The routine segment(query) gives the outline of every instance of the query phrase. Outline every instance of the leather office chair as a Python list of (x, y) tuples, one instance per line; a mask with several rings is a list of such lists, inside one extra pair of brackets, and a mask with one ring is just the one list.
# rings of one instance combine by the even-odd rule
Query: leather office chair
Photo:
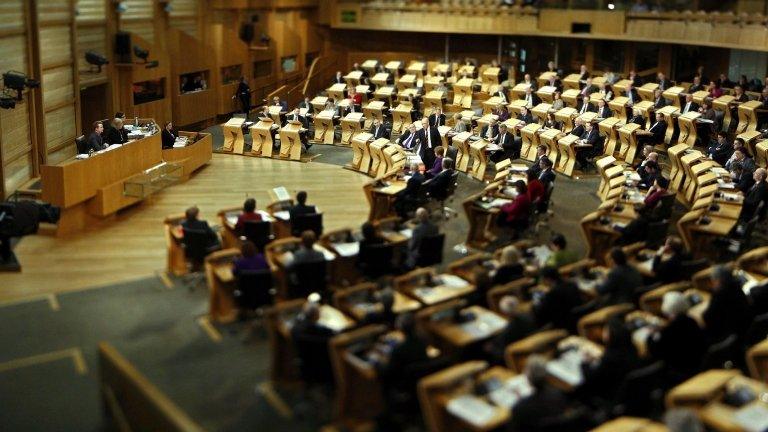
[(365, 246), (360, 248), (357, 259), (357, 266), (367, 279), (376, 279), (380, 277), (394, 272), (393, 258), (394, 256), (394, 245), (390, 243)]
[(239, 307), (244, 310), (248, 310), (257, 311), (267, 306), (271, 306), (274, 302), (274, 292), (272, 274), (268, 268), (264, 270), (252, 270), (239, 272), (236, 276), (237, 280), (237, 288), (234, 292), (235, 299)]
[(268, 221), (246, 221), (243, 225), (242, 235), (248, 240), (254, 243), (254, 244), (260, 252), (264, 252), (264, 247), (274, 239), (272, 232), (272, 224)]
[(290, 299), (301, 298), (305, 298), (312, 293), (319, 293), (324, 299), (328, 299), (327, 286), (327, 265), (324, 259), (323, 261), (312, 262), (296, 264), (291, 269), (292, 276), (289, 285), (288, 293)]
[(416, 267), (426, 267), (442, 263), (443, 259), (443, 249), (445, 241), (445, 234), (439, 234), (437, 235), (423, 238), (419, 246), (418, 253), (418, 258), (416, 262)]
[(299, 237), (301, 233), (307, 230), (310, 230), (314, 232), (318, 238), (322, 235), (323, 229), (323, 220), (322, 213), (298, 215), (291, 219), (291, 223), (292, 235)]

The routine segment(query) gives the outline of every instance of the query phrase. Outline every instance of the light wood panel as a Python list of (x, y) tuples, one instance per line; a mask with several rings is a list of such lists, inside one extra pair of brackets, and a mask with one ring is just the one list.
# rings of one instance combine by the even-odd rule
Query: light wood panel
[(120, 30), (132, 33), (136, 35), (141, 35), (142, 38), (152, 45), (155, 41), (155, 33), (154, 24), (151, 20), (147, 21), (123, 20), (120, 25)]
[(78, 12), (76, 16), (76, 22), (79, 23), (85, 22), (104, 21), (107, 13), (107, 0), (77, 0), (76, 5)]
[(87, 231), (65, 238), (33, 236), (23, 238), (15, 251), (23, 266), (23, 272), (18, 274), (0, 274), (0, 301), (84, 289), (150, 276), (164, 269), (166, 248), (163, 231), (163, 219), (168, 215), (181, 213), (188, 206), (195, 204), (200, 207), (202, 217), (213, 223), (218, 210), (242, 204), (247, 194), (256, 199), (259, 208), (264, 208), (269, 200), (268, 189), (284, 185), (292, 195), (299, 190), (307, 190), (310, 204), (317, 205), (324, 214), (325, 230), (331, 230), (346, 227), (357, 227), (367, 219), (368, 206), (361, 188), (369, 180), (366, 176), (332, 165), (315, 162), (307, 164), (228, 155), (214, 154), (211, 164), (194, 175), (188, 182), (168, 188), (142, 203), (120, 213), (114, 218), (91, 227)]
[(81, 87), (87, 87), (91, 85), (104, 82), (107, 78), (107, 72), (109, 68), (106, 64), (100, 73), (94, 72), (89, 64), (85, 61), (85, 52), (92, 51), (105, 56), (109, 59), (113, 56), (108, 52), (107, 43), (107, 35), (105, 22), (93, 24), (79, 24), (77, 32), (77, 65)]
[(0, 158), (3, 162), (4, 188), (9, 193), (15, 190), (32, 177), (31, 145), (29, 131), (29, 107), (28, 98), (25, 94), (24, 100), (14, 110), (0, 110), (0, 148), (2, 152)]
[(170, 27), (180, 30), (193, 37), (200, 38), (199, 25), (199, 0), (174, 0), (171, 4), (172, 10), (168, 13)]
[[(4, 0), (0, 2), (0, 32), (17, 31), (22, 31), (25, 26), (24, 5), (23, 0)], [(0, 62), (3, 62), (4, 59), (0, 56)]]

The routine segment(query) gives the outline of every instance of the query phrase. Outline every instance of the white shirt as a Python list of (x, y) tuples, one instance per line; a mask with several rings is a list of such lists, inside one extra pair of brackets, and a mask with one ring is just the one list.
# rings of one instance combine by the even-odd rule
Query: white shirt
[(690, 108), (691, 102), (687, 102), (683, 110), (683, 114), (689, 112)]

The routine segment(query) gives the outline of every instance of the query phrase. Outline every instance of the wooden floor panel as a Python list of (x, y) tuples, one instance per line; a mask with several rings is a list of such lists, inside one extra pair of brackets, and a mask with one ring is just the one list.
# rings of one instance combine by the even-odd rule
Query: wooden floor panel
[(317, 205), (324, 214), (325, 229), (359, 226), (367, 217), (368, 207), (361, 187), (369, 178), (338, 166), (316, 162), (302, 163), (214, 154), (211, 163), (187, 182), (164, 190), (142, 203), (87, 231), (65, 238), (38, 236), (24, 237), (15, 250), (24, 272), (18, 274), (0, 273), (0, 302), (52, 293), (59, 293), (96, 287), (149, 276), (165, 268), (165, 247), (162, 222), (166, 215), (183, 212), (187, 206), (194, 204), (200, 206), (202, 217), (214, 224), (217, 210), (227, 207), (241, 205), (247, 194), (255, 198), (260, 209), (269, 202), (268, 189), (284, 185), (292, 194), (301, 189), (308, 191), (310, 204)]

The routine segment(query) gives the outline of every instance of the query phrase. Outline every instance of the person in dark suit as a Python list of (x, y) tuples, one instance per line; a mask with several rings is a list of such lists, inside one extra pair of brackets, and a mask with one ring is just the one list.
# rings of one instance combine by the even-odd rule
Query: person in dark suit
[(605, 348), (602, 356), (594, 359), (590, 358), (582, 366), (583, 382), (577, 390), (577, 394), (591, 398), (598, 398), (609, 403), (617, 399), (619, 386), (617, 384), (622, 382), (628, 373), (640, 366), (641, 362), (636, 348), (633, 343), (631, 333), (622, 319), (613, 316), (608, 322), (603, 331), (603, 341)]
[(430, 221), (429, 213), (425, 208), (421, 207), (416, 210), (415, 218), (417, 225), (413, 228), (412, 235), (409, 241), (408, 248), (408, 253), (407, 264), (409, 268), (415, 267), (420, 255), (420, 249), (423, 239), (429, 237), (434, 236), (439, 234), (439, 230), (437, 226)]
[(540, 270), (540, 281), (550, 289), (540, 297), (534, 297), (533, 303), (533, 310), (534, 316), (538, 325), (543, 326), (551, 323), (555, 328), (574, 329), (576, 324), (575, 320), (571, 314), (571, 310), (582, 304), (582, 298), (578, 288), (574, 283), (564, 280), (557, 269), (548, 265)]
[(649, 135), (638, 135), (638, 145), (643, 145), (648, 144), (652, 145), (665, 143), (664, 142), (667, 126), (664, 115), (658, 111), (656, 114), (656, 120), (647, 131), (651, 134)]
[(587, 80), (590, 76), (590, 74), (586, 67), (587, 66), (582, 64), (580, 67), (579, 76), (579, 80), (582, 84), (583, 85)]
[(428, 181), (426, 184), (429, 195), (436, 198), (445, 196), (449, 187), (450, 187), (453, 180), (454, 170), (454, 160), (444, 156), (442, 163), (442, 171), (437, 175)]
[(578, 108), (578, 115), (583, 114), (589, 112), (594, 112), (595, 110), (594, 106), (592, 105), (588, 96), (586, 97), (582, 97), (578, 98), (579, 107)]
[(400, 136), (397, 141), (400, 146), (407, 150), (416, 150), (420, 147), (421, 143), (421, 139), (420, 134), (417, 133), (416, 127), (414, 124), (410, 124), (407, 131)]
[(711, 343), (716, 343), (733, 334), (740, 337), (744, 335), (752, 320), (752, 314), (748, 300), (743, 290), (741, 281), (736, 278), (731, 270), (724, 266), (717, 266), (712, 270), (711, 279), (713, 293), (710, 299), (708, 307), (702, 316), (707, 337)]
[(586, 122), (585, 129), (577, 143), (581, 146), (591, 146), (589, 147), (583, 147), (577, 148), (576, 157), (579, 166), (584, 170), (589, 164), (588, 158), (593, 154), (602, 153), (602, 148), (598, 148), (600, 136), (596, 127), (590, 122)]
[(646, 120), (638, 109), (633, 109), (632, 111), (632, 115), (630, 119), (629, 123), (633, 123), (639, 125), (641, 130), (646, 128)]
[(320, 322), (320, 309), (318, 304), (314, 302), (306, 302), (301, 313), (297, 318), (290, 332), (292, 341), (299, 359), (301, 377), (308, 385), (319, 384), (330, 384), (333, 380), (333, 374), (329, 352), (328, 343), (335, 334), (335, 332)]
[(502, 249), (499, 261), (499, 265), (494, 272), (491, 281), (493, 286), (503, 285), (524, 276), (524, 267), (521, 260), (521, 255), (518, 249), (513, 245), (508, 245)]
[(689, 112), (698, 112), (699, 106), (696, 102), (693, 101), (693, 97), (690, 93), (685, 96), (685, 100), (682, 107), (682, 114), (685, 114)]
[(301, 109), (307, 109), (309, 114), (310, 113), (311, 113), (313, 109), (313, 106), (309, 97), (305, 97), (299, 104), (298, 107)]
[(303, 191), (299, 191), (296, 196), (297, 204), (293, 206), (288, 209), (291, 221), (296, 217), (302, 215), (313, 214), (317, 213), (316, 206), (306, 205), (307, 197), (307, 192)]
[(435, 108), (428, 118), (429, 125), (436, 128), (439, 126), (445, 126), (446, 122), (446, 117), (440, 108)]
[(234, 98), (236, 98), (240, 101), (242, 112), (246, 114), (246, 118), (251, 108), (250, 99), (251, 101), (251, 90), (248, 84), (245, 75), (240, 79)]
[(337, 71), (334, 77), (332, 84), (344, 84), (345, 82), (344, 78), (341, 71)]
[(519, 310), (519, 301), (513, 296), (508, 295), (501, 298), (499, 302), (499, 310), (508, 321), (503, 331), (488, 342), (484, 347), (484, 352), (491, 362), (498, 365), (505, 365), (505, 352), (508, 345), (526, 337), (535, 331), (535, 326), (532, 317), (527, 313)]
[(726, 132), (721, 131), (717, 133), (716, 141), (709, 146), (707, 150), (707, 155), (716, 162), (722, 166), (724, 166), (733, 153), (733, 145), (728, 141)]
[(548, 188), (550, 184), (554, 182), (557, 177), (553, 171), (553, 162), (548, 158), (546, 157), (541, 159), (539, 164), (541, 171), (538, 177), (540, 181), (544, 184), (545, 188)]
[(654, 109), (658, 110), (668, 105), (667, 99), (662, 96), (662, 92), (658, 87), (654, 92)]
[(642, 85), (643, 83), (641, 78), (637, 75), (636, 71), (632, 70), (631, 70), (628, 75), (628, 79), (634, 87), (638, 87)]
[(690, 259), (690, 255), (685, 251), (685, 247), (681, 239), (676, 236), (669, 236), (653, 257), (652, 268), (654, 275), (654, 279), (664, 284), (676, 282), (685, 279), (686, 275), (679, 270), (683, 262)]
[(394, 209), (401, 218), (406, 219), (409, 213), (413, 211), (421, 204), (419, 201), (419, 192), (425, 180), (425, 176), (418, 170), (418, 164), (411, 164), (411, 175), (406, 184), (406, 188), (396, 194), (393, 205)]
[(706, 90), (705, 86), (703, 85), (702, 84), (702, 80), (701, 76), (694, 76), (693, 78), (692, 85), (691, 85), (688, 90), (690, 94), (694, 93), (698, 91), (702, 91)]
[(627, 302), (631, 303), (634, 299), (634, 292), (636, 288), (640, 288), (643, 284), (643, 278), (635, 268), (628, 264), (626, 255), (622, 249), (618, 247), (613, 247), (610, 252), (610, 256), (613, 266), (606, 276), (605, 280), (597, 286), (596, 290), (603, 298), (602, 305), (613, 305)]
[(275, 106), (279, 106), (280, 108), (280, 112), (283, 113), (287, 113), (288, 111), (288, 105), (287, 101), (282, 100), (282, 102), (279, 97), (275, 96), (276, 97), (273, 97), (272, 105)]
[(613, 117), (613, 114), (607, 103), (604, 99), (599, 99), (597, 103), (596, 111), (598, 115), (599, 118), (603, 118), (604, 119)]
[(284, 126), (289, 121), (294, 121), (298, 122), (303, 126), (301, 127), (305, 127), (307, 126), (307, 122), (305, 117), (300, 114), (300, 109), (297, 107), (288, 114), (285, 117), (285, 121), (283, 125)]
[(574, 125), (573, 129), (569, 132), (570, 135), (574, 135), (580, 137), (584, 134), (585, 128), (583, 119), (580, 117), (576, 117), (574, 120)]
[(497, 97), (501, 99), (501, 103), (505, 105), (508, 101), (508, 98), (506, 94), (505, 88), (503, 86), (499, 86), (497, 90), (497, 91), (492, 94), (491, 93), (491, 97)]
[(571, 404), (566, 394), (549, 383), (546, 365), (546, 359), (540, 355), (534, 354), (527, 358), (524, 373), (534, 390), (532, 394), (521, 399), (512, 409), (509, 431), (514, 432), (535, 432), (549, 430), (553, 430), (548, 424), (569, 410)]
[(394, 312), (393, 308), (395, 300), (395, 295), (391, 289), (383, 289), (375, 292), (374, 298), (377, 304), (381, 305), (381, 309), (367, 312), (361, 321), (360, 325), (381, 324), (385, 325), (389, 328), (392, 328), (397, 318), (397, 314)]
[(115, 144), (121, 145), (127, 143), (127, 135), (123, 135), (123, 121), (119, 118), (115, 118), (111, 120), (110, 125), (105, 134), (104, 142), (110, 145)]
[(419, 150), (419, 154), (425, 166), (429, 167), (433, 166), (435, 161), (434, 148), (442, 145), (441, 137), (437, 128), (438, 127), (430, 126), (428, 119), (424, 118), (422, 121), (422, 128), (420, 132), (421, 138), (421, 146)]
[(92, 151), (95, 152), (103, 150), (107, 147), (104, 143), (102, 136), (104, 129), (104, 125), (98, 121), (93, 123), (93, 132), (88, 136), (87, 143), (86, 154)]
[(691, 305), (683, 293), (672, 291), (663, 296), (661, 309), (663, 314), (667, 319), (667, 324), (663, 327), (655, 330), (649, 337), (647, 341), (648, 350), (655, 359), (664, 361), (672, 382), (677, 383), (691, 376), (698, 371), (703, 356), (707, 348), (703, 331), (693, 319), (686, 314)]
[[(316, 234), (312, 230), (307, 230), (301, 233), (301, 243), (299, 248), (293, 252), (292, 257), (286, 265), (286, 270), (290, 271), (296, 268), (300, 264), (320, 262), (325, 260), (324, 254), (315, 248), (315, 244), (317, 240)], [(296, 280), (295, 275), (292, 274), (292, 279)]]
[(192, 206), (185, 211), (185, 218), (181, 223), (182, 228), (185, 230), (197, 231), (205, 234), (208, 240), (209, 248), (219, 245), (219, 239), (217, 235), (206, 221), (198, 219), (199, 213), (199, 208), (195, 206)]
[(652, 187), (661, 174), (661, 168), (658, 163), (653, 161), (649, 161), (644, 165), (641, 173), (639, 172), (641, 179), (639, 183), (638, 182), (638, 187), (642, 189), (648, 189)]
[(360, 248), (371, 246), (384, 244), (385, 242), (384, 238), (380, 236), (375, 226), (370, 222), (364, 222), (361, 227), (361, 232), (362, 238), (359, 242)]
[(371, 128), (369, 132), (373, 135), (373, 139), (385, 138), (389, 139), (390, 135), (389, 131), (385, 125), (381, 123), (380, 119), (374, 119)]
[(517, 119), (521, 121), (525, 124), (530, 124), (535, 122), (534, 118), (529, 109), (525, 107), (521, 107), (521, 110), (517, 117)]
[(541, 103), (541, 99), (533, 92), (534, 88), (530, 86), (526, 88), (524, 98), (523, 98), (526, 102), (526, 107), (530, 109), (536, 106)]
[(671, 85), (668, 79), (666, 79), (665, 74), (661, 72), (660, 71), (657, 75), (657, 79), (658, 89), (662, 91), (662, 92), (668, 89)]
[[(764, 219), (766, 212), (766, 201), (768, 198), (768, 186), (766, 183), (766, 170), (763, 168), (759, 168), (754, 171), (753, 178), (755, 183), (749, 190), (745, 196), (740, 215), (740, 220), (747, 221), (755, 216), (759, 209), (760, 213), (759, 216)], [(762, 209), (760, 210), (760, 205), (762, 202)]]
[(731, 181), (735, 184), (737, 189), (746, 195), (755, 183), (753, 174), (751, 175), (745, 171), (741, 162), (734, 162), (731, 166)]
[(549, 150), (547, 146), (543, 144), (538, 144), (536, 150), (536, 154), (535, 159), (533, 163), (529, 169), (535, 176), (537, 179), (542, 169), (540, 163), (543, 158), (548, 158), (547, 155)]
[(406, 368), (410, 365), (426, 361), (428, 359), (427, 352), (427, 345), (418, 335), (415, 318), (412, 313), (404, 313), (395, 319), (395, 326), (403, 335), (403, 340), (393, 348), (389, 356), (388, 361), (378, 368), (379, 377), (382, 382), (399, 379), (398, 375), (401, 375)]
[(508, 132), (506, 124), (499, 124), (499, 134), (497, 138), (497, 143), (499, 147), (501, 147), (500, 157), (494, 155), (494, 161), (502, 160), (506, 158), (515, 159), (520, 158), (521, 144), (523, 143), (516, 141), (514, 135)]
[(178, 136), (177, 132), (173, 130), (172, 122), (167, 122), (164, 127), (161, 134), (162, 142), (162, 148), (166, 149), (173, 148), (175, 141)]
[(562, 131), (563, 127), (562, 122), (558, 121), (555, 116), (554, 112), (548, 112), (546, 118), (546, 119), (543, 125), (544, 128), (549, 128), (553, 129), (560, 130)]
[(628, 106), (631, 107), (635, 104), (641, 102), (641, 98), (640, 98), (639, 94), (632, 84), (628, 84), (626, 88), (626, 96), (628, 99)]

